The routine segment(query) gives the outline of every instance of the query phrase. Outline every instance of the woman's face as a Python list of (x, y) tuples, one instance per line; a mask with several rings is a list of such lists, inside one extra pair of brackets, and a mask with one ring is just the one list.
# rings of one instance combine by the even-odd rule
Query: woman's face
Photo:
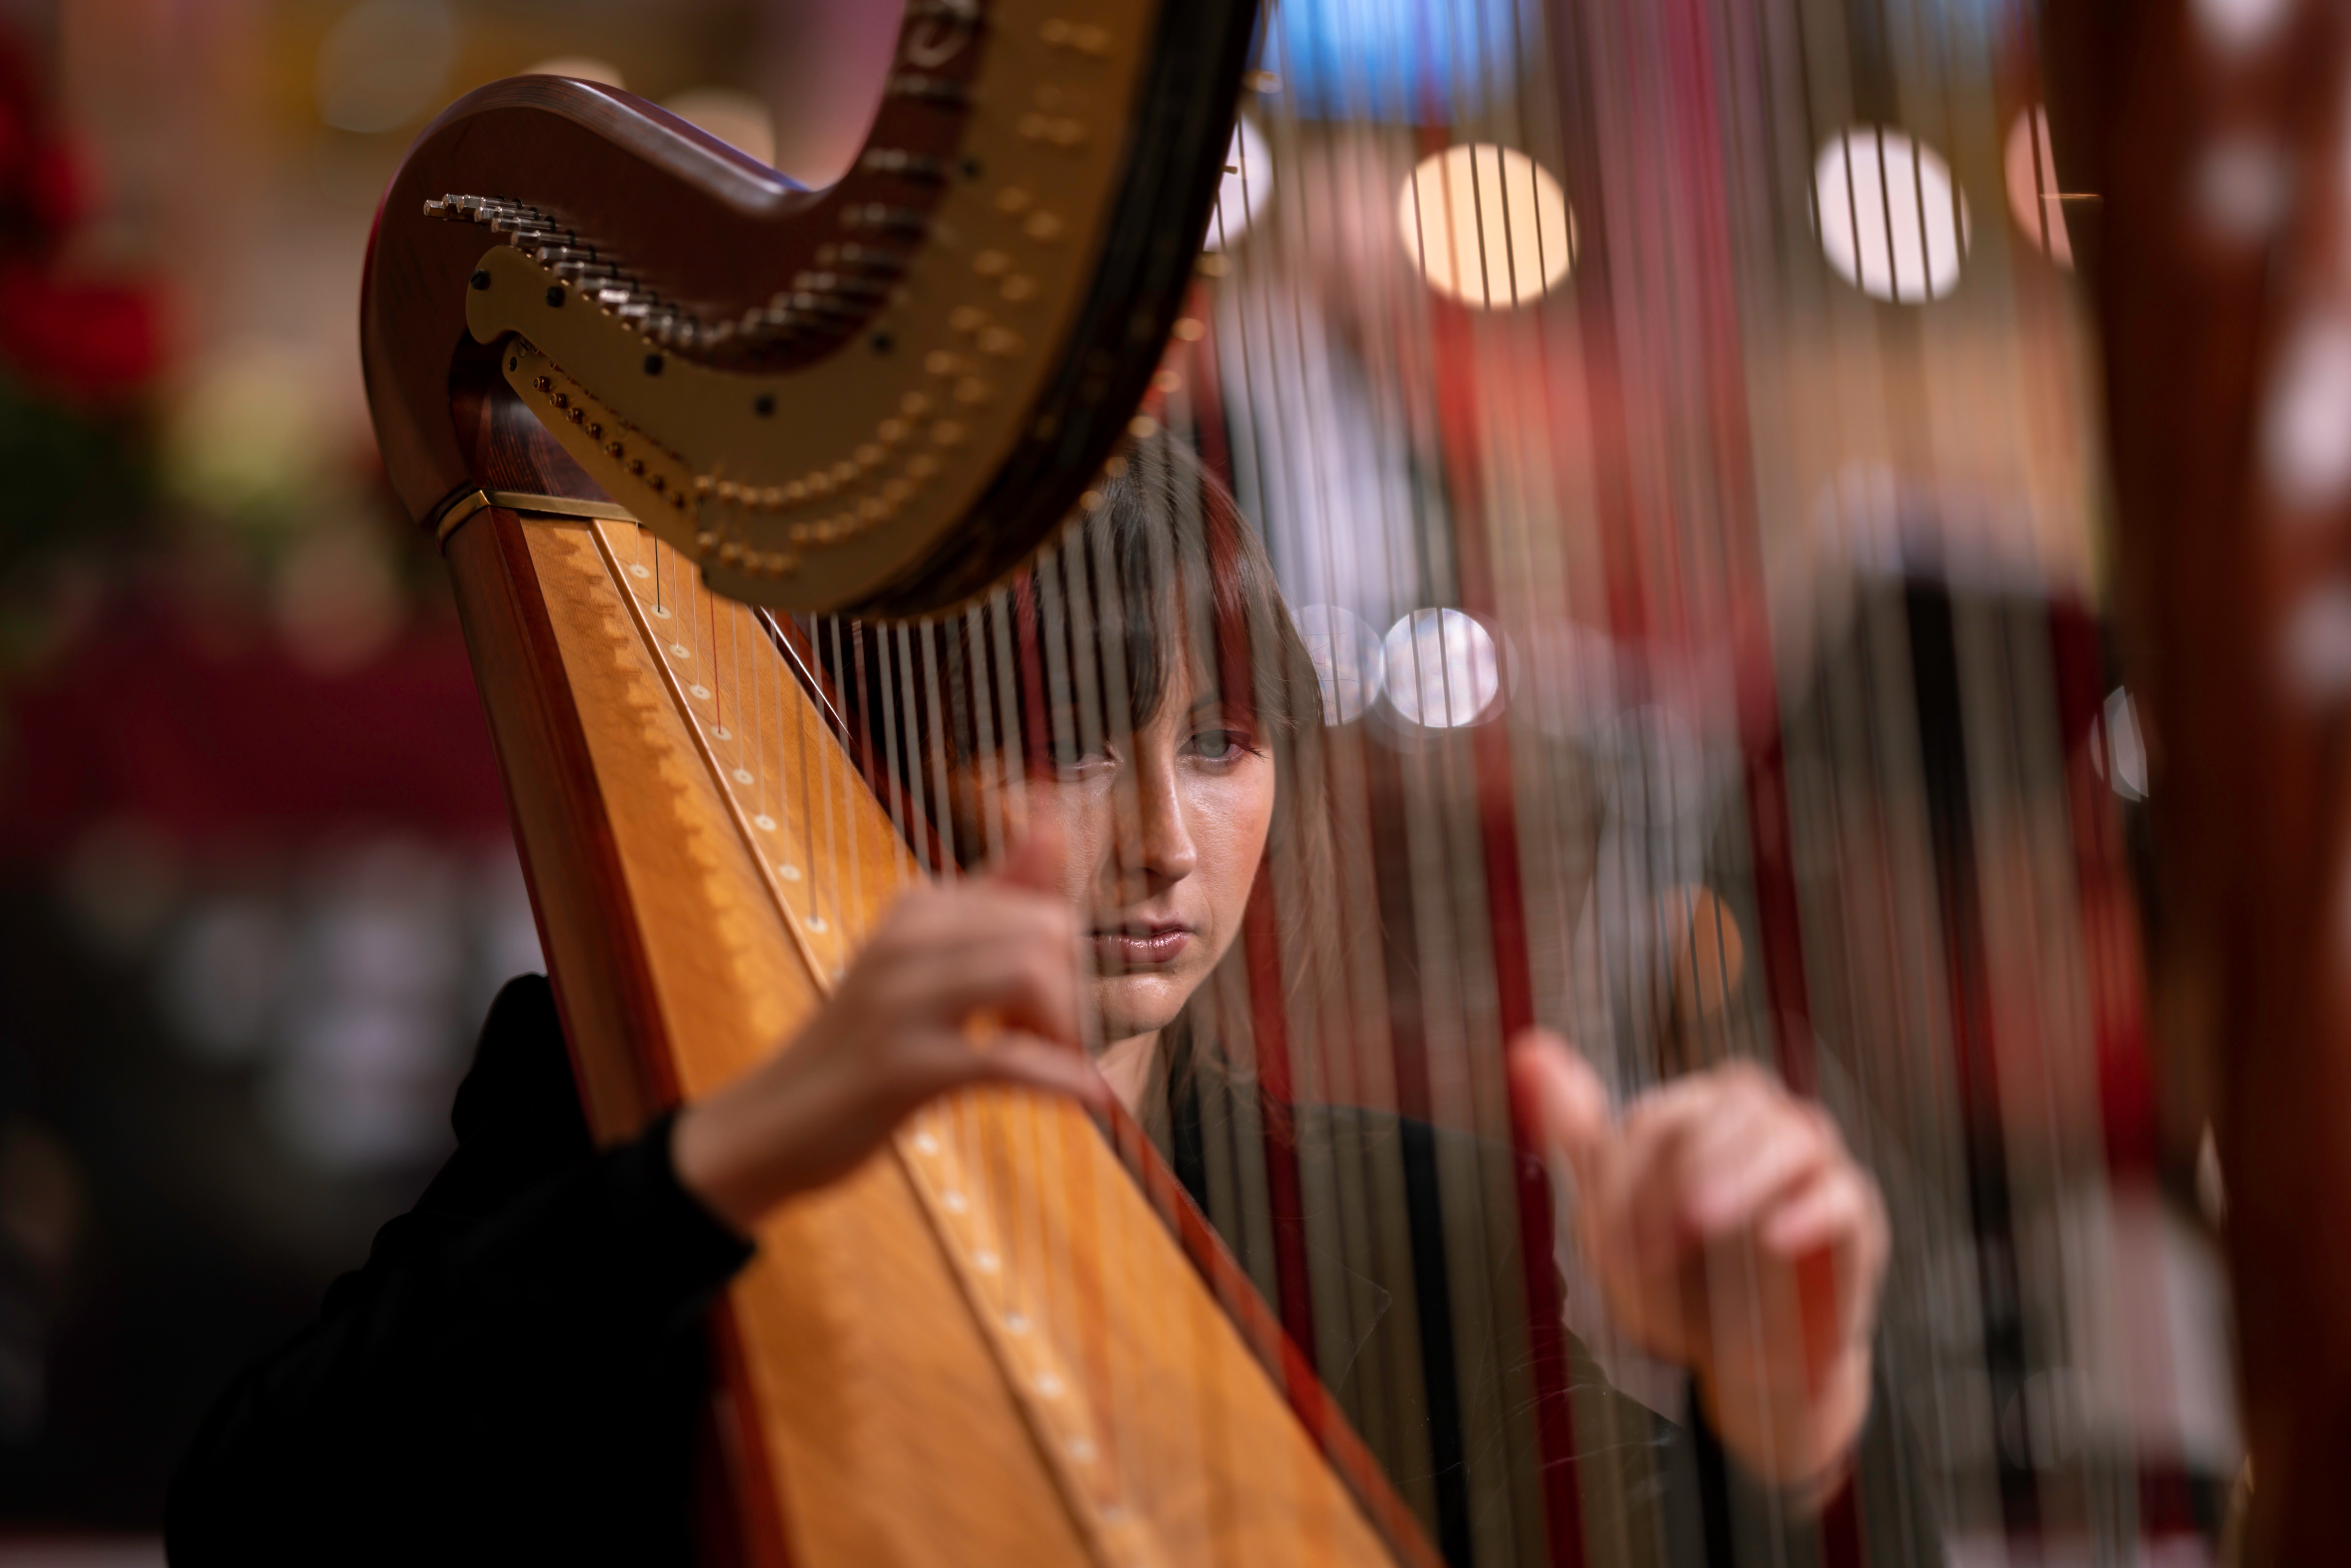
[(1238, 936), (1276, 804), (1276, 769), (1269, 746), (1249, 720), (1224, 710), (1177, 659), (1157, 714), (1133, 735), (1030, 776), (1029, 810), (1057, 816), (1069, 850), (1066, 892), (1085, 916), (1102, 1039), (1106, 1045), (1155, 1031), (1170, 1023)]

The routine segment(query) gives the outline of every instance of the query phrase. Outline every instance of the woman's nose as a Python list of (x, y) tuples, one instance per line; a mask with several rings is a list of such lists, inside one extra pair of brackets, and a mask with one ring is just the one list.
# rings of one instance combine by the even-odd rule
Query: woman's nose
[(1171, 758), (1167, 765), (1141, 768), (1124, 831), (1121, 833), (1122, 869), (1129, 878), (1143, 883), (1139, 896), (1147, 896), (1188, 876), (1197, 865), (1197, 852), (1189, 827)]

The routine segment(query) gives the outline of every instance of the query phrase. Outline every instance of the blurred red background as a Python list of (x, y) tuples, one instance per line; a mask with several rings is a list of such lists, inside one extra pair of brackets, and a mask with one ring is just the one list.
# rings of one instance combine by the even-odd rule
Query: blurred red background
[(765, 132), (747, 5), (464, 0), (224, 0), (194, 7), (136, 0), (0, 2), (0, 1561), (161, 1561), (155, 1539), (171, 1469), (209, 1399), (241, 1364), (306, 1321), (328, 1277), (361, 1257), (375, 1224), (405, 1206), (444, 1154), (447, 1101), (494, 988), (540, 961), (483, 719), (438, 563), (383, 489), (357, 372), (356, 302), (360, 256), (378, 195), (412, 137), (440, 106), (475, 84), (545, 63), (626, 83), (756, 150)]

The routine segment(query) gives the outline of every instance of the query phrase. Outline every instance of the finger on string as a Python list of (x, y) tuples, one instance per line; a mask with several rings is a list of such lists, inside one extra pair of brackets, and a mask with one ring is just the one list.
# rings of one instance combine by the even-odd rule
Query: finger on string
[(1726, 1175), (1739, 1166), (1744, 1155), (1770, 1137), (1770, 1127), (1785, 1114), (1782, 1104), (1771, 1094), (1733, 1092), (1713, 1096), (1718, 1103), (1708, 1111), (1687, 1151), (1691, 1172)]
[(1757, 1226), (1758, 1239), (1767, 1252), (1782, 1259), (1794, 1259), (1828, 1248), (1864, 1251), (1872, 1239), (1871, 1228), (1876, 1219), (1876, 1205), (1862, 1178), (1849, 1168), (1833, 1167), (1817, 1173), (1806, 1184), (1790, 1188), (1762, 1217)]
[(1682, 1259), (1704, 1239), (1687, 1217), (1689, 1148), (1702, 1134), (1721, 1097), (1693, 1082), (1687, 1089), (1679, 1084), (1640, 1099), (1626, 1117), (1619, 1145), (1609, 1161), (1601, 1219), (1611, 1228), (1618, 1242), (1648, 1264), (1660, 1265)]
[[(1701, 1237), (1712, 1240), (1748, 1228), (1780, 1198), (1802, 1187), (1830, 1165), (1832, 1153), (1814, 1127), (1802, 1119), (1783, 1115), (1759, 1118), (1746, 1144), (1707, 1159), (1691, 1159), (1686, 1166), (1686, 1222)], [(1721, 1145), (1709, 1143), (1708, 1150), (1721, 1150)]]
[(984, 1012), (992, 1014), (1000, 1028), (1022, 1030), (1076, 1050), (1080, 1043), (1078, 980), (1065, 957), (1040, 952), (1040, 943), (1032, 936), (968, 947), (927, 965), (913, 980), (926, 1009), (936, 1016), (965, 1019)]

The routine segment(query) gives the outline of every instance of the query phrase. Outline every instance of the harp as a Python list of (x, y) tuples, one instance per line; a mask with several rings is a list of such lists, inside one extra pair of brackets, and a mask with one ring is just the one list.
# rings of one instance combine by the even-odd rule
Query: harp
[[(1055, 7), (923, 0), (906, 10), (872, 131), (850, 172), (812, 193), (628, 96), (557, 78), (503, 81), (457, 102), (423, 136), (387, 197), (367, 278), (362, 326), (377, 428), (396, 488), (444, 543), (507, 779), (585, 1104), (600, 1136), (617, 1137), (755, 1061), (821, 998), (915, 862), (849, 750), (805, 632), (760, 603), (902, 613), (965, 601), (1034, 550), (1123, 434), (1188, 277), (1251, 24), (1248, 5)], [(1347, 1441), (1262, 1315), (1231, 1314), (1091, 1122), (1070, 1110), (996, 1095), (910, 1126), (888, 1158), (768, 1229), (722, 1329), (730, 1470), (749, 1558), (770, 1563), (1381, 1561), (1383, 1530), (1412, 1541), (1410, 1519), (1346, 1488)], [(1000, 110), (1030, 99), (1063, 105), (1039, 131)]]
[[(746, 1069), (818, 1000), (899, 886), (954, 869), (946, 729), (1025, 701), (975, 648), (1113, 614), (1082, 527), (1140, 442), (1191, 451), (1264, 535), (1317, 676), (1329, 858), (1271, 855), (1183, 1076), (1108, 1134), (1067, 1109), (977, 1093), (918, 1116), (883, 1160), (773, 1220), (724, 1332), (734, 1490), (762, 1561), (1662, 1563), (1683, 1548), (1650, 1498), (1681, 1485), (1655, 1435), (1689, 1415), (1680, 1385), (1619, 1343), (1553, 1237), (1554, 1185), (1523, 1147), (1503, 1089), (1501, 1041), (1536, 1020), (1567, 1028), (1626, 1093), (1711, 1062), (1756, 1058), (1834, 1107), (1894, 1210), (1878, 1413), (1913, 1458), (1859, 1476), (1800, 1548), (1838, 1561), (1908, 1562), (1904, 1541), (2084, 1538), (2106, 1548), (2196, 1533), (2238, 1472), (2227, 1398), (2187, 1387), (2222, 1333), (2177, 1280), (2211, 1244), (2180, 1212), (2205, 1109), (2196, 1077), (2144, 1010), (2132, 864), (2147, 780), (2136, 713), (2103, 641), (2093, 382), (2068, 137), (2105, 149), (2161, 94), (2101, 99), (2094, 132), (2043, 112), (2039, 38), (2021, 14), (1888, 0), (1207, 6), (909, 0), (867, 138), (836, 182), (809, 191), (620, 93), (534, 78), (483, 89), (424, 133), (385, 201), (362, 309), (371, 400), (393, 483), (449, 557), (586, 1103), (605, 1136)], [(2115, 405), (2127, 583), (2141, 601), (2206, 558), (2141, 522), (2161, 450), (2220, 456), (2210, 408), (2179, 433), (2128, 398)], [(2245, 1129), (2322, 1065), (2249, 1051), (2220, 1127), (2235, 1215), (2283, 1198)], [(2151, 688), (2162, 736), (2233, 735), (2235, 679), (2176, 674), (2166, 654)], [(2255, 894), (2194, 851), (2178, 895), (2200, 944)], [(2247, 1355), (2253, 1444), (2324, 1393)], [(2120, 271), (2104, 273), (2109, 361), (2157, 389), (2129, 344), (2157, 341)], [(2289, 1249), (2273, 1218), (2236, 1254), (2245, 1302), (2333, 1299), (2257, 1278)], [(2113, 234), (2149, 225), (2128, 266), (2159, 270), (2178, 247), (2126, 201), (2112, 153)], [(1763, 1499), (1728, 1552), (1778, 1562), (1787, 1524)], [(2199, 965), (2232, 998), (2265, 984), (2234, 948)], [(2075, 42), (2095, 60), (2152, 24), (2098, 16)], [(1292, 939), (1280, 914), (1311, 904), (1330, 915), (1316, 941)], [(2219, 792), (2161, 769), (2186, 819)], [(1079, 728), (1108, 720), (1071, 659)], [(2202, 622), (2150, 609), (2153, 648)], [(2168, 1329), (2109, 1335), (2154, 1304)]]

